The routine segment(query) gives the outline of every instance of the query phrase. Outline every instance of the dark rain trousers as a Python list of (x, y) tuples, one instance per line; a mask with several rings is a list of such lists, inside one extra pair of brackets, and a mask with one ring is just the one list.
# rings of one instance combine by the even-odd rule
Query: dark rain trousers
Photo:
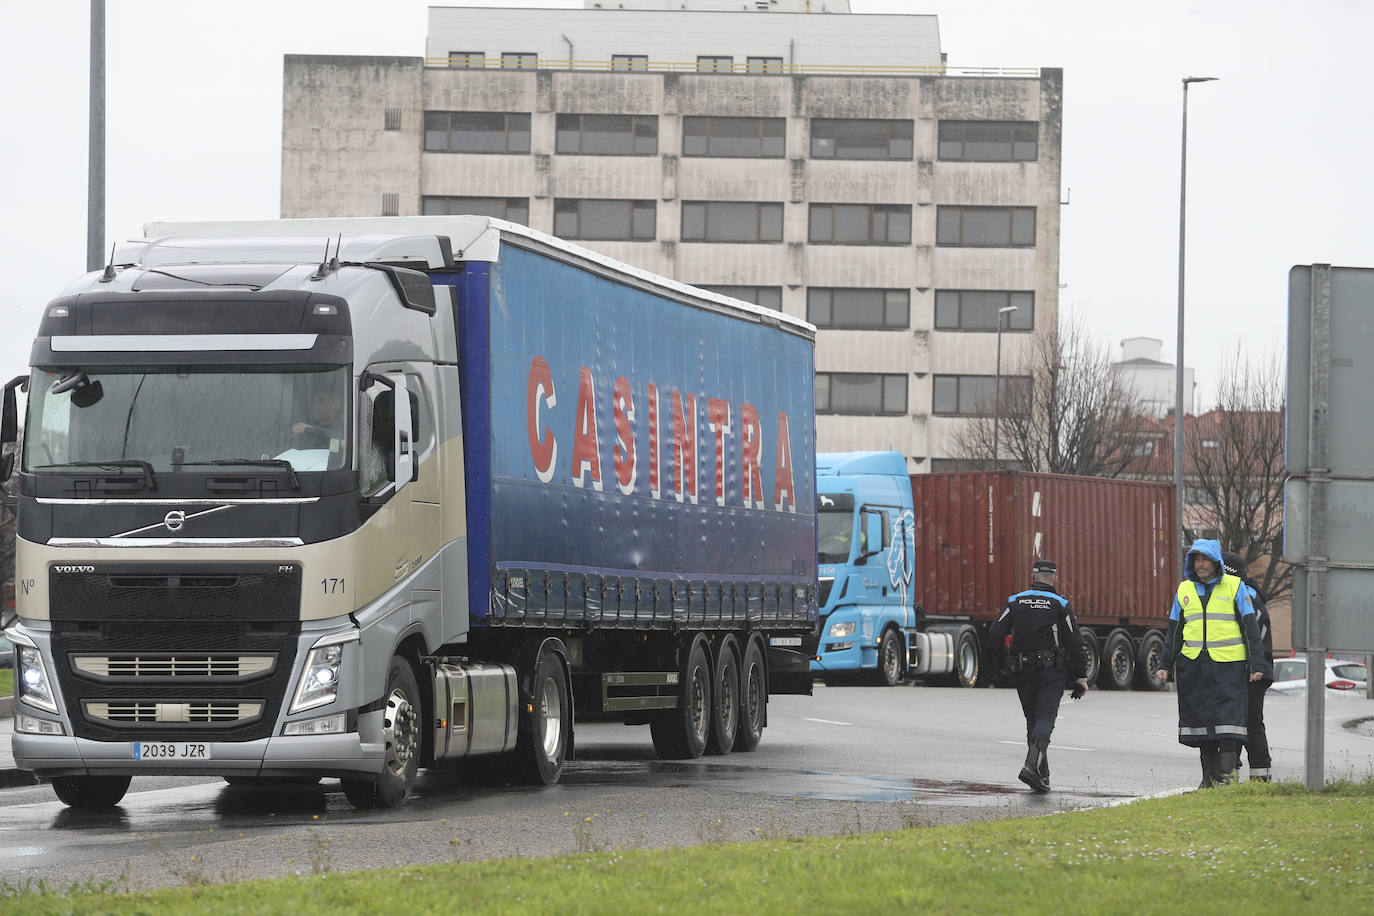
[(1200, 747), (1210, 742), (1227, 741), (1244, 742), (1247, 734), (1248, 690), (1248, 667), (1246, 661), (1216, 662), (1204, 650), (1195, 660), (1178, 655), (1176, 670), (1179, 719), (1179, 742), (1187, 746)]
[(1027, 739), (1042, 737), (1048, 739), (1051, 735), (1065, 688), (1065, 673), (1057, 667), (1032, 671), (1022, 671), (1017, 676), (1017, 689), (1027, 728)]

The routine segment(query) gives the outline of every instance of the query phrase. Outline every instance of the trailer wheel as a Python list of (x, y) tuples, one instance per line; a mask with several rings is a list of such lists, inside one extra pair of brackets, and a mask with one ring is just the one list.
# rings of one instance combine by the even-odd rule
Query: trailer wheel
[(67, 776), (52, 778), (52, 786), (59, 799), (67, 805), (78, 810), (91, 811), (113, 808), (124, 797), (131, 782), (131, 776)]
[(556, 652), (546, 649), (540, 655), (532, 682), (534, 693), (530, 710), (520, 732), (517, 748), (521, 772), (525, 782), (534, 785), (553, 785), (559, 781), (564, 766), (571, 723), (571, 708), (568, 684), (562, 664)]
[(892, 628), (885, 630), (879, 644), (876, 671), (872, 674), (873, 682), (878, 686), (894, 687), (900, 683), (903, 675), (903, 650), (899, 636)]
[(1095, 633), (1091, 629), (1084, 627), (1080, 629), (1081, 639), (1087, 655), (1087, 670), (1085, 678), (1090, 685), (1095, 684), (1101, 672), (1100, 659), (1100, 645)]
[(1166, 684), (1160, 683), (1153, 674), (1164, 665), (1164, 637), (1156, 630), (1149, 630), (1143, 638), (1137, 654), (1136, 675), (1137, 685), (1146, 690), (1157, 691), (1166, 689)]
[(1135, 651), (1129, 635), (1123, 630), (1118, 629), (1111, 632), (1108, 636), (1102, 653), (1104, 685), (1112, 689), (1121, 690), (1128, 690), (1135, 674)]
[(711, 726), (706, 752), (713, 755), (729, 754), (734, 748), (740, 721), (740, 688), (738, 644), (734, 636), (730, 635), (722, 639), (716, 651), (713, 668)]
[(750, 638), (747, 643), (740, 679), (741, 687), (740, 720), (735, 739), (735, 750), (748, 752), (756, 749), (761, 741), (764, 726), (767, 697), (767, 675), (758, 638)]
[(955, 676), (959, 687), (974, 687), (980, 683), (981, 665), (981, 654), (976, 633), (972, 628), (967, 627), (960, 630), (955, 640)]
[(681, 669), (679, 706), (655, 718), (651, 723), (651, 733), (655, 750), (661, 759), (696, 759), (705, 751), (711, 720), (711, 670), (704, 636), (698, 634), (691, 642)]
[(344, 779), (341, 784), (347, 800), (356, 808), (396, 808), (405, 803), (412, 791), (416, 779), (421, 746), (421, 718), (420, 695), (413, 669), (408, 661), (399, 656), (393, 656), (388, 672), (386, 705), (383, 710), (382, 738), (385, 747), (383, 772), (376, 777), (365, 779)]

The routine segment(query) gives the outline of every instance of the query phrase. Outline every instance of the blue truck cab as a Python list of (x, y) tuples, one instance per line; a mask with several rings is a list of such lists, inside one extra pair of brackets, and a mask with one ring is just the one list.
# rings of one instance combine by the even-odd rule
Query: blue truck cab
[(907, 670), (908, 646), (915, 643), (918, 610), (914, 594), (914, 517), (912, 491), (904, 456), (895, 452), (818, 453), (816, 475), (820, 620), (820, 639), (810, 667), (813, 674), (830, 682), (861, 677), (891, 687), (902, 680)]

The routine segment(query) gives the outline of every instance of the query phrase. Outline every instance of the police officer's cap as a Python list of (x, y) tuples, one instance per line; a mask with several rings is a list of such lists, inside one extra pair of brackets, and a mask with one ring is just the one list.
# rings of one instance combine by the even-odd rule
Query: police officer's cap
[(1224, 570), (1226, 574), (1239, 577), (1243, 577), (1245, 573), (1246, 562), (1237, 554), (1232, 552), (1223, 552), (1222, 557)]
[(1058, 568), (1054, 562), (1046, 560), (1036, 560), (1033, 565), (1033, 571), (1037, 573), (1057, 574)]

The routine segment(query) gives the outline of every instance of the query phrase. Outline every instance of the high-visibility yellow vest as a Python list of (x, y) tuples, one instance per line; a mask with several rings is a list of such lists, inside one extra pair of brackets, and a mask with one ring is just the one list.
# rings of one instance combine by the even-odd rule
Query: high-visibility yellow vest
[(1205, 607), (1198, 593), (1194, 581), (1186, 580), (1180, 583), (1177, 596), (1183, 619), (1183, 641), (1182, 654), (1191, 659), (1196, 659), (1204, 648), (1213, 660), (1221, 662), (1242, 661), (1248, 657), (1236, 605), (1236, 600), (1241, 580), (1236, 576), (1224, 575), (1213, 588)]

